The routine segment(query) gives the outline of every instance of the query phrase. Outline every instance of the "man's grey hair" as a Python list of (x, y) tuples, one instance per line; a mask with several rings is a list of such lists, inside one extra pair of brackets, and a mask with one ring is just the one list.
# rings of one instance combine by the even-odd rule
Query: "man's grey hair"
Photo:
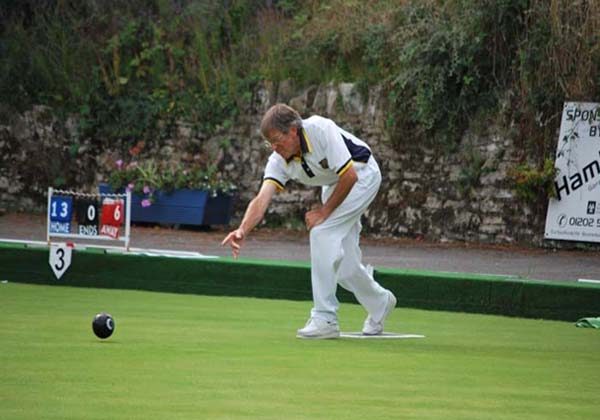
[(300, 129), (302, 126), (302, 119), (299, 113), (291, 107), (280, 102), (279, 104), (273, 105), (265, 114), (261, 122), (260, 130), (263, 137), (267, 138), (267, 136), (273, 129), (284, 133), (288, 133), (289, 129), (294, 126)]

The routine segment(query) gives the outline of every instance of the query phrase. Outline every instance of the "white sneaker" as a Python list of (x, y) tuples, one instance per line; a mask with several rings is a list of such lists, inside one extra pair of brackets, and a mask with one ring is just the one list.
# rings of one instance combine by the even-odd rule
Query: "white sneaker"
[(396, 297), (394, 296), (392, 292), (388, 291), (388, 299), (384, 313), (383, 317), (381, 321), (377, 322), (372, 319), (370, 315), (365, 320), (362, 332), (363, 335), (379, 335), (383, 333), (384, 329), (384, 322), (396, 305), (397, 301)]
[(338, 323), (334, 321), (330, 322), (319, 318), (310, 318), (304, 327), (298, 330), (296, 337), (306, 339), (323, 339), (338, 338), (340, 334)]

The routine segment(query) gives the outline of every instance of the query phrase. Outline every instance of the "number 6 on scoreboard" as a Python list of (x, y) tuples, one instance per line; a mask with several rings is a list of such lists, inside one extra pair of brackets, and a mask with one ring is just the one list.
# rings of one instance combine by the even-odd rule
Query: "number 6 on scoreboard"
[(113, 220), (119, 223), (123, 222), (122, 221), (121, 216), (121, 209), (122, 205), (117, 205), (114, 210), (113, 216)]

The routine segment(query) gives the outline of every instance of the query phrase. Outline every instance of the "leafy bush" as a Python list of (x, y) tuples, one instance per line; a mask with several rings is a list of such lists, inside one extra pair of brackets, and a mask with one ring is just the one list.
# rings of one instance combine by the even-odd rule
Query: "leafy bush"
[(58, 110), (80, 100), (85, 93), (88, 82), (87, 78), (93, 62), (94, 45), (89, 36), (82, 36), (87, 29), (80, 13), (85, 13), (88, 1), (83, 1), (76, 8), (64, 3), (48, 0), (32, 1), (6, 1), (0, 9), (0, 94), (5, 110), (0, 118), (4, 120), (11, 112), (22, 112), (37, 104), (51, 104)]
[[(507, 71), (515, 40), (511, 34), (518, 31), (525, 2), (516, 0), (474, 2), (469, 0), (445, 1), (441, 8), (438, 4), (413, 2), (406, 8), (401, 28), (396, 34), (394, 40), (395, 48), (394, 55), (398, 57), (395, 74), (390, 80), (390, 99), (393, 105), (389, 124), (397, 132), (411, 131), (415, 135), (444, 142), (456, 141), (475, 114), (493, 109), (497, 100), (497, 91), (506, 77), (502, 73)], [(499, 59), (501, 52), (510, 56)]]
[[(227, 87), (228, 80), (223, 79), (208, 81), (202, 71), (198, 70), (197, 56), (186, 52), (192, 45), (185, 45), (185, 36), (194, 34), (178, 29), (169, 31), (168, 27), (149, 19), (131, 20), (118, 34), (110, 38), (106, 45), (97, 55), (97, 66), (94, 75), (100, 79), (91, 91), (88, 102), (82, 113), (87, 118), (83, 122), (88, 133), (110, 140), (128, 140), (132, 142), (142, 139), (156, 142), (171, 135), (171, 130), (177, 120), (185, 120), (195, 125), (196, 129), (210, 133), (217, 125), (232, 115), (235, 109), (235, 103)], [(197, 40), (194, 45), (199, 48), (205, 44)]]
[(546, 202), (548, 198), (555, 197), (556, 193), (554, 186), (554, 181), (558, 173), (554, 165), (554, 161), (548, 158), (540, 169), (533, 167), (526, 163), (520, 164), (511, 169), (508, 174), (517, 195), (526, 201), (531, 203)]

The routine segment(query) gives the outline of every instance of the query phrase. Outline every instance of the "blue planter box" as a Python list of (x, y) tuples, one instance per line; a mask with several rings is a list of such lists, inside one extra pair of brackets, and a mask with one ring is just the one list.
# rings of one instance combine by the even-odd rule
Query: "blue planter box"
[[(146, 197), (132, 193), (131, 216), (131, 222), (142, 222), (172, 224), (199, 225), (228, 224), (230, 220), (233, 208), (233, 195), (224, 194), (211, 197), (207, 191), (182, 189), (167, 193), (155, 191), (152, 205), (148, 207), (142, 207), (141, 202)], [(99, 189), (100, 193), (110, 193), (113, 189), (107, 184), (100, 184)]]
[(229, 224), (233, 212), (234, 196), (230, 194), (221, 193), (214, 197), (209, 196), (204, 210), (203, 223), (205, 225), (222, 225)]

